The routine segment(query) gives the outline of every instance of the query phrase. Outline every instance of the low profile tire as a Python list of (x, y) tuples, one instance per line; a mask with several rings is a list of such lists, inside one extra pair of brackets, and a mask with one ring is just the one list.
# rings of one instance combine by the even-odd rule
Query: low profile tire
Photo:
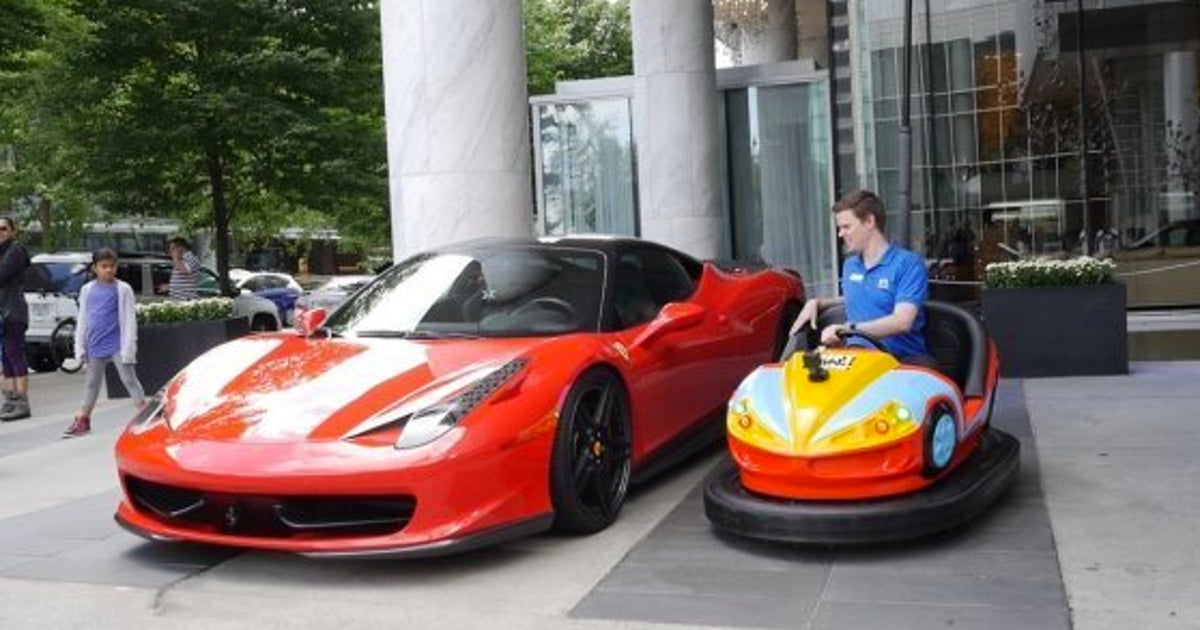
[(71, 317), (60, 322), (51, 333), (50, 342), (50, 348), (52, 359), (57, 369), (70, 374), (78, 372), (82, 367), (82, 363), (74, 354), (74, 343), (76, 328), (76, 320)]
[(267, 315), (260, 314), (254, 316), (251, 321), (251, 330), (255, 332), (264, 332), (277, 330), (278, 328), (274, 319)]
[(925, 477), (933, 477), (943, 472), (953, 460), (957, 449), (958, 431), (953, 409), (945, 403), (938, 403), (930, 411), (925, 421), (924, 454), (925, 463), (924, 472)]
[(554, 529), (569, 534), (587, 534), (603, 530), (616, 520), (626, 498), (631, 474), (631, 427), (628, 398), (620, 379), (610, 369), (595, 366), (583, 373), (569, 391), (559, 420), (550, 467), (551, 496), (555, 511)]

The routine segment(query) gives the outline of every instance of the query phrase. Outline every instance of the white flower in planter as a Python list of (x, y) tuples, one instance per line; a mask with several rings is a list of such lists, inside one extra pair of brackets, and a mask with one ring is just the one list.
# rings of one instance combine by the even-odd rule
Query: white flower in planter
[(990, 288), (1009, 288), (1094, 285), (1113, 283), (1116, 266), (1112, 260), (1106, 259), (1102, 260), (1084, 256), (1069, 260), (1039, 259), (1012, 262), (994, 263), (987, 265), (985, 272), (986, 286)]
[(223, 297), (215, 297), (183, 302), (160, 302), (136, 305), (138, 322), (144, 324), (219, 320), (232, 317), (234, 309), (234, 300)]

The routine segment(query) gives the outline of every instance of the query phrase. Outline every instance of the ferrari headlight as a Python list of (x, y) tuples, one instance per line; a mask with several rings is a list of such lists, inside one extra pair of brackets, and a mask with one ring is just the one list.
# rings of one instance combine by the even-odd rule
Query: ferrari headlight
[(452, 429), (463, 418), (510, 381), (526, 367), (528, 359), (521, 358), (509, 362), (446, 401), (425, 408), (412, 414), (402, 428), (400, 436), (395, 445), (397, 449), (410, 449), (425, 445), (437, 439)]
[(165, 398), (164, 393), (160, 392), (147, 399), (146, 404), (134, 417), (130, 422), (127, 429), (136, 434), (144, 433), (152, 428), (159, 423), (165, 421)]

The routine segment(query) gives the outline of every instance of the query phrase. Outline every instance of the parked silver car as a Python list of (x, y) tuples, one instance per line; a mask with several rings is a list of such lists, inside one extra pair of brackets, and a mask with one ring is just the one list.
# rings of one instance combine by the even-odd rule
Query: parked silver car
[(376, 276), (366, 275), (334, 276), (315, 289), (300, 296), (296, 302), (296, 310), (306, 310), (316, 308), (321, 308), (331, 312), (341, 305), (355, 292), (373, 280)]

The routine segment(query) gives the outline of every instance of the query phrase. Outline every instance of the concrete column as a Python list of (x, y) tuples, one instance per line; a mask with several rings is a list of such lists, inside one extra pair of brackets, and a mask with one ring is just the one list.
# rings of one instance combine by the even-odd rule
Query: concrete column
[(770, 0), (767, 6), (764, 22), (760, 28), (742, 30), (742, 65), (754, 65), (786, 61), (795, 59), (797, 55), (797, 20), (795, 0)]
[(634, 57), (634, 118), (638, 157), (639, 208), (642, 237), (664, 243), (703, 259), (722, 255), (724, 239), (719, 172), (712, 2), (705, 0), (632, 0), (632, 16)]
[(1194, 198), (1200, 191), (1191, 190), (1192, 198), (1187, 198), (1189, 174), (1194, 180), (1194, 173), (1200, 166), (1194, 162), (1200, 158), (1197, 148), (1200, 143), (1200, 105), (1198, 99), (1197, 53), (1193, 51), (1172, 51), (1164, 54), (1163, 75), (1164, 97), (1164, 118), (1167, 123), (1166, 151), (1167, 165), (1167, 204), (1168, 220), (1180, 220), (1188, 217), (1198, 201)]
[(530, 152), (521, 0), (388, 0), (380, 2), (393, 247), (395, 260), (447, 243), (485, 236), (522, 236), (531, 234)]

